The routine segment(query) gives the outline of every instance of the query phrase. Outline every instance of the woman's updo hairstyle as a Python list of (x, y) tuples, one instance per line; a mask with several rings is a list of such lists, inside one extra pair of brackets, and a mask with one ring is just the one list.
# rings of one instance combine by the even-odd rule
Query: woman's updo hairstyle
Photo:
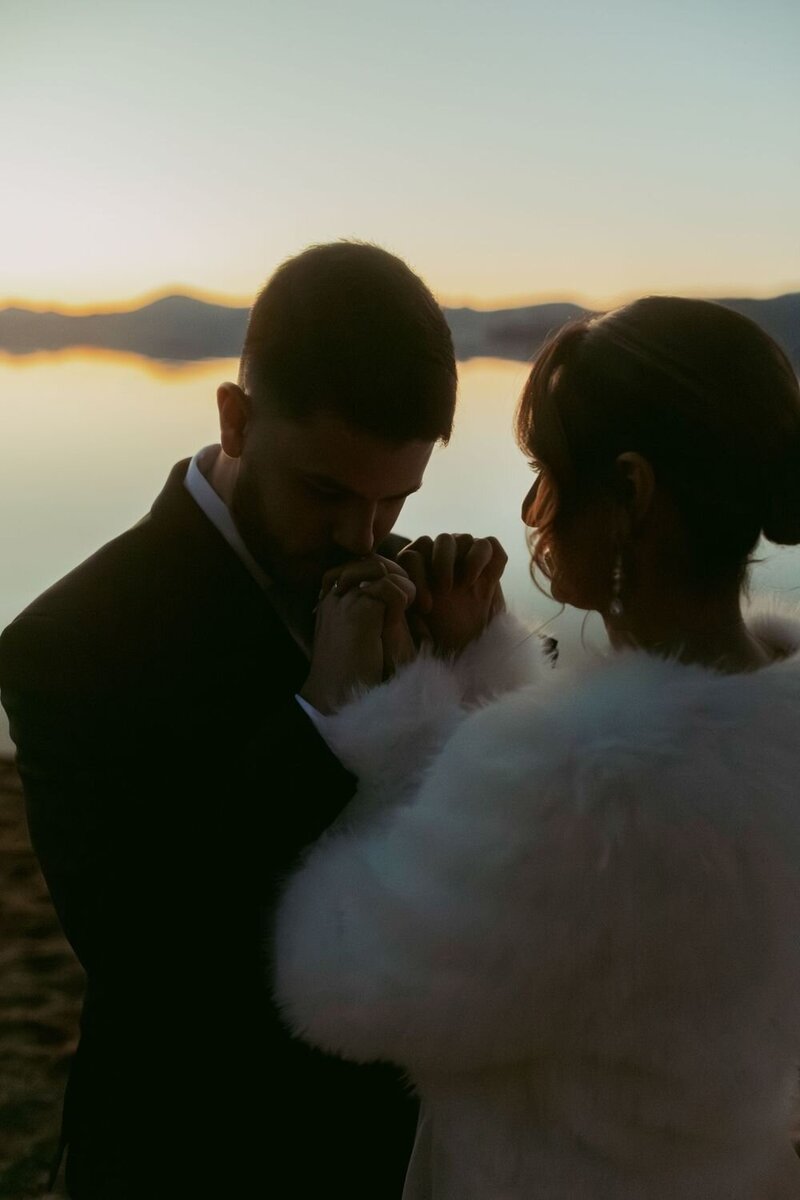
[(647, 297), (598, 317), (587, 317), (562, 329), (538, 355), (521, 397), (516, 416), (517, 442), (534, 463), (544, 468), (555, 487), (557, 507), (548, 524), (556, 528), (559, 516), (601, 491), (618, 488), (614, 471), (615, 458), (627, 451), (638, 451), (652, 464), (658, 483), (670, 493), (685, 526), (692, 574), (697, 583), (712, 583), (742, 575), (762, 531), (768, 540), (785, 545), (800, 543), (800, 387), (789, 361), (778, 345), (754, 322), (717, 303), (670, 297)]

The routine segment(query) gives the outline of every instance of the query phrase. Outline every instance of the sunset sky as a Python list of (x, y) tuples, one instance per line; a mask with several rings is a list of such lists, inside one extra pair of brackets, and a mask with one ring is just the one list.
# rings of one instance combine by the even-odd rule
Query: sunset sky
[(312, 242), (350, 236), (379, 242), (407, 259), (445, 303), (496, 304), (559, 297), (600, 304), (648, 291), (766, 296), (800, 288), (800, 4), (795, 0), (551, 0), (407, 0), (390, 4), (375, 0), (145, 0), (120, 5), (101, 0), (2, 0), (0, 59), (3, 163), (0, 187), (0, 302), (22, 300), (61, 307), (121, 303), (159, 290), (186, 290), (246, 303), (280, 260)]

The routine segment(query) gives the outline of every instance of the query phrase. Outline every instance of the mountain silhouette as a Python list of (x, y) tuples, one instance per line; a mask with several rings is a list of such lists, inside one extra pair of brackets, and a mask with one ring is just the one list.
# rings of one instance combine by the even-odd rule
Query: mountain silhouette
[[(181, 295), (168, 295), (130, 311), (77, 315), (54, 312), (37, 312), (13, 306), (0, 311), (0, 350), (16, 355), (76, 347), (94, 347), (137, 354), (152, 359), (175, 362), (239, 356), (249, 309), (216, 304)], [(464, 307), (444, 309), (452, 333), (458, 359), (462, 361), (475, 357), (491, 357), (527, 361), (553, 331), (590, 310), (568, 303), (546, 303), (487, 311)], [(796, 367), (800, 369), (800, 292), (769, 299), (724, 299), (719, 302), (753, 319), (780, 343)]]

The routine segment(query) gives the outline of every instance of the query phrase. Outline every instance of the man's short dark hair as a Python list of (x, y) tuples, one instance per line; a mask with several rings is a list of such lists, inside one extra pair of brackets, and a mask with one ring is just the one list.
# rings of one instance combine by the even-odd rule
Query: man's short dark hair
[(300, 421), (318, 412), (333, 414), (354, 427), (395, 442), (415, 440), (447, 441), (452, 427), (457, 379), (452, 337), (443, 313), (427, 286), (401, 259), (374, 245), (350, 240), (312, 246), (280, 265), (252, 306), (240, 363), (239, 384), (257, 403)]

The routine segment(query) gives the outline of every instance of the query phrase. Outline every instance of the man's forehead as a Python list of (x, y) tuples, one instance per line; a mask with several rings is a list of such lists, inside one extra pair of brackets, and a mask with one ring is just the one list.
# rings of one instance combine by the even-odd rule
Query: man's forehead
[(287, 422), (284, 431), (294, 467), (306, 473), (319, 477), (353, 492), (374, 495), (396, 495), (418, 488), (435, 443), (419, 440), (398, 442), (385, 439), (324, 413), (319, 413), (303, 422)]

